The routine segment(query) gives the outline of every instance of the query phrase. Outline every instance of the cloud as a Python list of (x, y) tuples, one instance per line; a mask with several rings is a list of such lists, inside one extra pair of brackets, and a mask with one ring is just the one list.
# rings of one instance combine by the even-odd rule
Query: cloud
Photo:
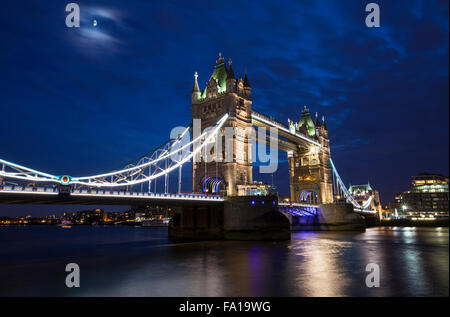
[(123, 52), (126, 47), (126, 41), (122, 40), (133, 30), (127, 24), (125, 20), (126, 16), (125, 13), (117, 9), (104, 7), (92, 7), (80, 6), (80, 27), (73, 30), (73, 35), (69, 38), (70, 42), (74, 43), (80, 52), (90, 57), (97, 58), (101, 55), (109, 55)]

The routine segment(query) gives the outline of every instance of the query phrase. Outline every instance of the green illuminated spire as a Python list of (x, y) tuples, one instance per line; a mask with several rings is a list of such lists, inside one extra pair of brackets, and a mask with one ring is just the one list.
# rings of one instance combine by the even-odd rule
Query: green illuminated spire
[(298, 127), (298, 128), (305, 127), (307, 131), (309, 136), (314, 136), (315, 134), (315, 126), (313, 121), (310, 115), (310, 113), (306, 106), (304, 106), (304, 109), (302, 113), (302, 116), (299, 122)]
[(201, 94), (201, 99), (205, 99), (206, 97), (207, 87), (205, 87), (205, 88)]
[(217, 82), (218, 88), (218, 92), (221, 93), (226, 91), (226, 83), (228, 70), (227, 69), (225, 61), (221, 54), (222, 53), (219, 53), (219, 57), (217, 61), (216, 62), (215, 68), (213, 74), (210, 76)]

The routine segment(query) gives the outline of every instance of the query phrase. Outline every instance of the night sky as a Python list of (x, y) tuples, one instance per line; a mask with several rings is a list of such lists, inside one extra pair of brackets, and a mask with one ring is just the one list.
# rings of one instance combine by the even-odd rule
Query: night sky
[[(219, 52), (227, 59), (232, 57), (235, 76), (243, 75), (245, 67), (253, 90), (253, 109), (283, 120), (299, 118), (304, 105), (326, 117), (331, 142), (332, 157), (345, 183), (368, 183), (378, 189), (383, 203), (390, 201), (396, 193), (409, 188), (411, 176), (425, 171), (448, 175), (449, 151), (449, 92), (448, 87), (449, 1), (358, 1), (354, 0), (256, 1), (139, 1), (135, 0), (77, 1), (81, 10), (81, 28), (66, 28), (65, 23), (67, 1), (2, 1), (0, 12), (1, 49), (0, 54), (0, 158), (53, 174), (86, 175), (110, 170), (136, 158), (167, 140), (172, 127), (190, 124), (190, 93), (193, 83), (193, 75), (197, 70), (202, 90), (211, 74)], [(44, 213), (65, 210), (66, 207), (0, 206), (0, 214)], [(381, 9), (381, 28), (365, 27), (365, 4), (377, 2)], [(284, 153), (274, 180), (281, 193), (288, 194), (288, 176), (286, 158)], [(255, 178), (270, 182), (270, 175), (259, 176), (254, 172)], [(95, 18), (99, 25), (92, 26)], [(191, 182), (185, 181), (187, 190)]]

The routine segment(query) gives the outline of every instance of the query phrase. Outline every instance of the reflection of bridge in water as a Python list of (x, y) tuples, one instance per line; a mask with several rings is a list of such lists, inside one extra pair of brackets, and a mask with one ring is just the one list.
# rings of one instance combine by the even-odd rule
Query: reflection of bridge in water
[[(289, 165), (290, 202), (275, 202), (270, 208), (276, 205), (278, 210), (292, 217), (317, 217), (324, 214), (325, 206), (342, 206), (343, 199), (354, 213), (372, 215), (377, 212), (370, 209), (372, 197), (361, 203), (356, 202), (345, 186), (331, 158), (328, 131), (324, 118), (320, 121), (317, 114), (314, 122), (306, 106), (298, 122), (291, 121), (286, 125), (272, 118), (252, 110), (251, 87), (247, 76), (235, 78), (231, 62), (227, 65), (220, 55), (213, 72), (204, 90), (200, 90), (196, 74), (192, 95), (192, 119), (201, 119), (201, 127), (196, 135), (195, 123), (181, 131), (177, 136), (139, 159), (116, 170), (96, 175), (76, 177), (68, 175), (53, 175), (0, 159), (0, 202), (14, 204), (108, 204), (141, 205), (152, 203), (171, 205), (186, 208), (199, 208), (198, 214), (203, 213), (205, 209), (235, 201), (237, 205), (242, 204), (242, 198), (235, 200), (245, 187), (254, 186), (252, 174), (252, 142), (251, 135), (239, 132), (264, 128), (272, 132), (257, 141), (267, 145), (276, 144), (279, 149), (287, 153)], [(187, 163), (192, 163), (192, 194), (181, 193), (182, 183), (182, 168)], [(178, 193), (169, 193), (169, 173), (178, 173)], [(230, 161), (223, 160), (226, 149), (232, 149), (233, 155)], [(227, 141), (226, 128), (234, 128), (235, 135)], [(157, 193), (157, 180), (164, 183), (164, 192)], [(253, 207), (255, 200), (251, 197), (247, 197), (249, 209)], [(209, 162), (204, 158), (210, 153), (217, 159)], [(266, 203), (265, 197), (257, 197), (256, 202)], [(219, 144), (216, 140), (224, 138), (225, 142)], [(216, 146), (211, 148), (211, 142)]]

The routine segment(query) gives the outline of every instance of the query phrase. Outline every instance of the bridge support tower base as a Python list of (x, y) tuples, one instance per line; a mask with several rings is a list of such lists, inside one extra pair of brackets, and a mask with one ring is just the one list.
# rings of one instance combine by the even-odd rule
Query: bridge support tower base
[(323, 204), (320, 205), (318, 214), (313, 217), (290, 217), (292, 231), (352, 231), (365, 232), (366, 225), (363, 217), (353, 211), (353, 206), (350, 204)]
[(236, 196), (226, 199), (224, 206), (224, 238), (228, 240), (262, 240), (271, 241), (290, 240), (291, 233), (289, 220), (282, 214), (278, 210), (278, 198), (275, 196)]
[(169, 224), (168, 233), (169, 238), (175, 241), (196, 241), (219, 240), (223, 238), (223, 204), (215, 206), (187, 206), (177, 207)]
[(188, 207), (179, 207), (175, 212), (174, 216), (169, 225), (169, 238), (176, 241), (209, 240), (259, 240), (272, 241), (289, 240), (291, 235), (291, 226), (289, 220), (282, 214), (277, 211), (277, 197), (265, 196), (235, 196), (228, 197), (222, 205), (212, 206)]

